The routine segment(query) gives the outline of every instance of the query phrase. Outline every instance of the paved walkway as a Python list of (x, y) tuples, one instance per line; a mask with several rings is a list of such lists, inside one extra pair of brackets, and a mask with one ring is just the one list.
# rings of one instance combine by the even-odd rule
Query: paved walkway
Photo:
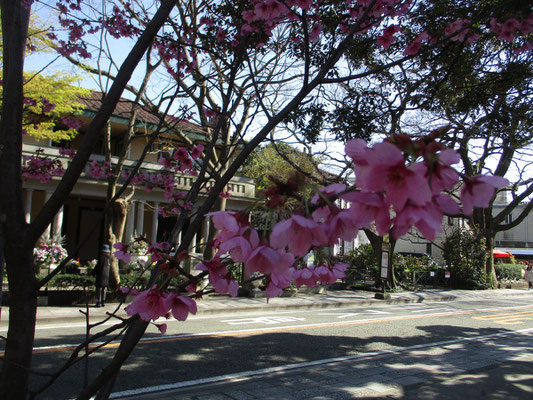
[[(371, 305), (385, 302), (391, 304), (440, 301), (463, 299), (506, 297), (526, 295), (533, 293), (525, 289), (501, 289), (476, 291), (470, 290), (458, 290), (428, 289), (414, 292), (391, 293), (390, 300), (380, 300), (375, 298), (373, 292), (358, 290), (336, 290), (321, 294), (299, 294), (294, 297), (281, 297), (270, 299), (269, 303), (265, 298), (256, 298), (219, 296), (215, 295), (207, 296), (197, 302), (199, 315), (233, 312), (257, 311), (266, 310), (270, 311), (308, 309), (337, 308), (353, 305)], [(37, 321), (83, 319), (83, 315), (80, 311), (85, 307), (75, 306), (56, 307), (48, 306), (40, 306), (37, 312)], [(90, 313), (92, 317), (104, 316), (107, 312), (112, 312), (117, 308), (118, 304), (111, 303), (102, 308), (89, 307)], [(7, 323), (10, 308), (3, 306), (2, 311), (0, 325)], [(122, 307), (116, 312), (120, 315), (125, 315)]]
[(515, 334), (498, 334), (443, 342), (436, 344), (414, 346), (399, 350), (380, 351), (337, 359), (304, 368), (282, 368), (258, 371), (249, 376), (245, 373), (220, 378), (220, 383), (189, 382), (190, 387), (160, 387), (160, 391), (147, 394), (136, 392), (115, 392), (110, 398), (148, 400), (214, 400), (291, 399), (333, 400), (363, 398), (414, 399), (520, 399), (533, 398), (533, 329)]

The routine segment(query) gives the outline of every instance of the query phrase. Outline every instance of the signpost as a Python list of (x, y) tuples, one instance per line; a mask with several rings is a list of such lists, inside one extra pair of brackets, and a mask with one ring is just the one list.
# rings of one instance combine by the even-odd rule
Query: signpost
[(380, 276), (382, 281), (382, 293), (375, 293), (375, 298), (380, 299), (390, 299), (390, 294), (385, 292), (385, 290), (389, 274), (389, 269), (390, 247), (390, 243), (382, 243), (381, 256)]

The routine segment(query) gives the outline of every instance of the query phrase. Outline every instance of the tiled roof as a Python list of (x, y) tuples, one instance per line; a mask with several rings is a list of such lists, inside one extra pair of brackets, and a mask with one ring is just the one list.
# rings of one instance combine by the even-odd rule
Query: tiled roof
[[(87, 96), (83, 96), (79, 97), (79, 102), (85, 105), (87, 111), (97, 111), (100, 107), (102, 103), (102, 93), (94, 91), (93, 91)], [(121, 98), (118, 103), (113, 113), (113, 116), (126, 119), (129, 119), (134, 102), (125, 98)], [(159, 115), (144, 106), (142, 106), (137, 112), (137, 120), (141, 122), (155, 125), (159, 124)], [(193, 133), (198, 133), (202, 134), (205, 133), (202, 127), (198, 125), (185, 121), (180, 121), (178, 124), (178, 129)], [(174, 124), (173, 118), (167, 117), (167, 119), (170, 124)]]

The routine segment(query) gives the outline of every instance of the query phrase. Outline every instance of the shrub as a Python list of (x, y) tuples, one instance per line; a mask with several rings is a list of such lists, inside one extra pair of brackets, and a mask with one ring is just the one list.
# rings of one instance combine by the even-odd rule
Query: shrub
[(478, 232), (467, 229), (457, 229), (445, 239), (443, 246), (443, 255), (451, 272), (451, 276), (450, 285), (457, 288), (474, 289), (485, 289), (490, 287), (490, 283), (484, 271), (487, 254), (484, 237)]
[(120, 279), (120, 286), (122, 287), (135, 289), (140, 290), (145, 288), (149, 280), (149, 276), (145, 275), (139, 276), (139, 274), (121, 274)]
[(346, 276), (345, 280), (350, 282), (367, 279), (375, 280), (379, 272), (377, 262), (371, 244), (364, 244), (353, 250), (345, 261), (350, 266), (346, 271)]
[[(89, 289), (94, 289), (94, 277), (86, 275), (61, 273), (52, 278), (47, 284), (46, 287), (50, 288), (54, 288), (66, 290), (81, 290), (85, 287)], [(47, 274), (37, 275), (37, 279), (43, 279)]]
[(519, 264), (501, 263), (495, 264), (495, 268), (496, 274), (498, 279), (513, 280), (518, 280), (522, 279), (524, 266)]

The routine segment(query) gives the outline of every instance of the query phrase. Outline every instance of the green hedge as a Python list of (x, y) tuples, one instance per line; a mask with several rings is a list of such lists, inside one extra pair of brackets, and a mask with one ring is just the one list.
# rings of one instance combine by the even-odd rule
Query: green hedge
[[(85, 287), (90, 288), (94, 288), (94, 277), (88, 275), (72, 274), (66, 274), (60, 273), (53, 278), (47, 283), (46, 287), (50, 288), (82, 290)], [(42, 274), (37, 276), (37, 279), (43, 279), (47, 274)]]
[(524, 266), (520, 264), (510, 264), (501, 263), (495, 264), (495, 268), (496, 274), (498, 279), (514, 280), (518, 280), (522, 279), (522, 277)]
[[(95, 278), (91, 275), (69, 274), (60, 273), (53, 278), (47, 283), (46, 287), (50, 289), (71, 290), (81, 290), (85, 287), (90, 290), (94, 289)], [(123, 287), (132, 287), (136, 289), (144, 289), (148, 283), (149, 275), (147, 274), (140, 277), (136, 274), (121, 274), (120, 279), (121, 279), (120, 286)], [(179, 278), (173, 278), (170, 283), (170, 287), (177, 287), (183, 284), (183, 280)], [(47, 274), (43, 274), (36, 276), (39, 280), (44, 278)]]

